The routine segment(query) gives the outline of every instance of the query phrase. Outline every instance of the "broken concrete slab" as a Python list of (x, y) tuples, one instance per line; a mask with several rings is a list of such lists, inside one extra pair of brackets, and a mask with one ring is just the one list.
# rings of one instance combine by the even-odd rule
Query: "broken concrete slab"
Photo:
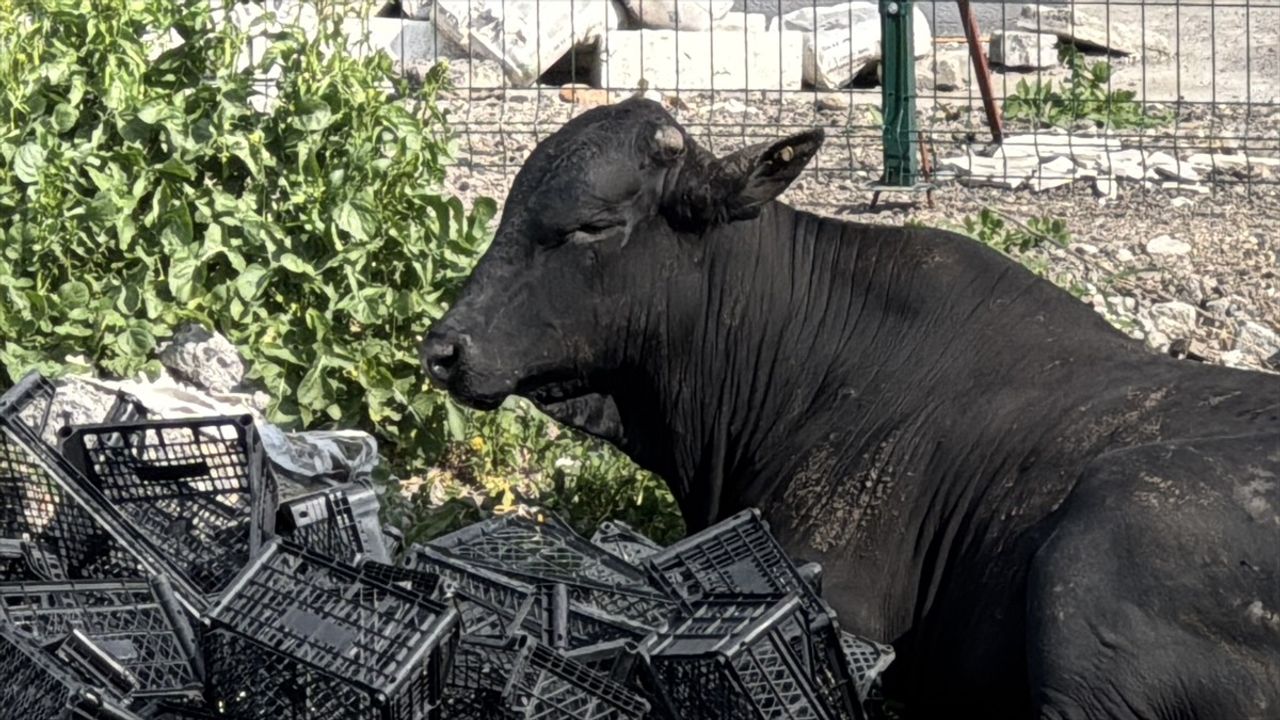
[(989, 59), (994, 64), (1013, 69), (1041, 69), (1053, 67), (1058, 64), (1058, 40), (1057, 35), (1013, 30), (995, 30), (991, 35), (989, 50)]
[(962, 45), (958, 48), (937, 48), (930, 64), (933, 86), (939, 90), (954, 90), (963, 88), (967, 85), (971, 60), (967, 46)]
[(1121, 179), (1141, 180), (1146, 176), (1145, 158), (1143, 152), (1137, 149), (1102, 152), (1097, 158), (1096, 162), (1099, 169)]
[(1033, 172), (1028, 180), (1028, 184), (1033, 191), (1039, 192), (1071, 184), (1079, 178), (1079, 168), (1071, 158), (1060, 156), (1038, 166)]
[(357, 56), (363, 56), (369, 51), (385, 53), (405, 67), (421, 63), (432, 63), (440, 57), (465, 57), (465, 51), (440, 34), (433, 23), (427, 21), (397, 18), (373, 17), (361, 20), (351, 19), (344, 22), (344, 30), (351, 41), (351, 52)]
[(1167, 152), (1157, 151), (1147, 154), (1145, 161), (1146, 173), (1145, 178), (1151, 180), (1173, 180), (1181, 182), (1196, 183), (1200, 181), (1201, 177), (1190, 162), (1180, 160)]
[(1169, 54), (1169, 45), (1165, 38), (1144, 33), (1140, 25), (1116, 21), (1108, 22), (1105, 12), (1076, 6), (1050, 6), (1030, 4), (1023, 6), (1015, 25), (1018, 29), (1038, 33), (1048, 33), (1056, 35), (1060, 40), (1073, 44), (1083, 49), (1102, 50), (1125, 55), (1150, 54)]
[(1186, 158), (1185, 162), (1198, 170), (1206, 171), (1217, 170), (1237, 170), (1252, 167), (1280, 167), (1280, 158), (1243, 154), (1207, 153), (1195, 153)]
[[(771, 33), (779, 29), (799, 31), (804, 35), (804, 81), (821, 89), (835, 89), (845, 86), (860, 74), (872, 68), (881, 58), (881, 20), (878, 5), (869, 2), (859, 1), (823, 7), (805, 7), (775, 18), (769, 29)], [(915, 6), (913, 12), (913, 54), (916, 60), (931, 55), (933, 43), (932, 34), (927, 18), (920, 7)]]
[(973, 155), (940, 159), (938, 163), (938, 170), (945, 174), (954, 174), (960, 183), (971, 186), (987, 186), (1014, 190), (1023, 186), (1039, 165), (1039, 157), (1025, 156), (1008, 157), (1004, 156), (988, 157)]
[(690, 32), (667, 30), (620, 30), (608, 33), (601, 61), (597, 68), (596, 84), (616, 90), (641, 88), (695, 90), (799, 90), (802, 83), (803, 32), (785, 31), (760, 34), (737, 31)]
[(760, 33), (767, 32), (768, 21), (764, 13), (751, 13), (739, 11), (732, 11), (714, 23), (711, 29), (718, 30), (733, 30)]
[(637, 20), (641, 27), (648, 29), (664, 29), (686, 31), (703, 31), (719, 28), (719, 22), (727, 16), (734, 6), (734, 0), (623, 0), (627, 12)]
[(516, 88), (531, 87), (539, 76), (576, 47), (592, 46), (620, 24), (620, 14), (613, 0), (560, 0), (556, 2), (539, 2), (535, 0), (435, 0), (414, 8), (417, 17), (426, 17), (454, 44), (501, 63), (511, 86)]

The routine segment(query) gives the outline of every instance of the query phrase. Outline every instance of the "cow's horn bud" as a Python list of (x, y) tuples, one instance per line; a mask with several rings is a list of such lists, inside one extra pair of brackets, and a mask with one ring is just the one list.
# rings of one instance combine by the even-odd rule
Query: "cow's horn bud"
[(794, 156), (794, 149), (790, 146), (785, 146), (780, 151), (778, 155), (779, 159), (783, 162), (790, 162)]
[(683, 151), (684, 145), (684, 141), (683, 136), (679, 130), (672, 126), (663, 126), (655, 133), (655, 142), (659, 150), (667, 154), (673, 155), (677, 155)]

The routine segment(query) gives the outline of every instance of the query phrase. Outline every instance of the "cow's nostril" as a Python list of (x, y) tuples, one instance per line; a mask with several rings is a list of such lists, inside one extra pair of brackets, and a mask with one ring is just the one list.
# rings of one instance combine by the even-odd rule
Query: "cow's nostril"
[(441, 337), (428, 336), (422, 347), (422, 361), (429, 375), (439, 383), (449, 383), (456, 369), (461, 354), (459, 345), (455, 342)]

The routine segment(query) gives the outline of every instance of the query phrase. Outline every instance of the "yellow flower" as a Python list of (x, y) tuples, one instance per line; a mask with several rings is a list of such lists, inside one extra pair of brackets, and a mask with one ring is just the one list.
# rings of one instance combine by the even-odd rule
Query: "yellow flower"
[(484, 439), (480, 436), (474, 436), (469, 442), (471, 449), (476, 452), (482, 452), (486, 446)]

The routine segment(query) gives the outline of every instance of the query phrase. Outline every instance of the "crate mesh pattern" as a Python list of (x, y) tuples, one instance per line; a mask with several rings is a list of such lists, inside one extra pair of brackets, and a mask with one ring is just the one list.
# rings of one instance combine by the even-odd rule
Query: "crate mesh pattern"
[(421, 718), (439, 704), (444, 672), (457, 639), (458, 613), (404, 588), (388, 585), (356, 569), (280, 541), (273, 541), (210, 611), (209, 672), (220, 701), (242, 718), (306, 717), (311, 718)]
[(222, 590), (249, 561), (274, 519), (274, 494), (263, 469), (263, 462), (249, 416), (147, 421), (133, 424), (83, 427), (71, 431), (63, 441), (63, 453), (186, 577), (198, 591), (211, 595)]
[(197, 695), (201, 685), (190, 649), (194, 643), (194, 634), (172, 596), (163, 597), (163, 590), (145, 582), (109, 581), (84, 581), (65, 583), (0, 583), (0, 619), (42, 643), (49, 643), (63, 638), (74, 630), (81, 632), (122, 665), (138, 683), (137, 695)]
[[(464, 627), (469, 634), (502, 635), (519, 628), (541, 639), (551, 632), (549, 613), (544, 594), (537, 587), (430, 547), (419, 546), (412, 549), (404, 561), (408, 567), (433, 574), (445, 581), (438, 591), (455, 593), (462, 612)], [(648, 633), (646, 626), (571, 599), (566, 611), (567, 630), (572, 646), (584, 645), (622, 637), (637, 639)]]
[[(107, 510), (84, 488), (78, 487), (70, 470), (58, 464), (55, 451), (44, 443), (39, 434), (40, 424), (54, 395), (54, 387), (39, 375), (29, 375), (0, 398), (0, 538), (24, 540), (55, 556), (66, 577), (74, 579), (114, 578), (139, 578), (144, 576), (143, 565), (134, 548), (124, 545), (119, 533), (113, 533), (104, 522)], [(22, 561), (0, 560), (0, 580), (41, 580), (39, 570)]]
[(664, 621), (673, 609), (671, 602), (654, 589), (644, 572), (586, 540), (556, 519), (541, 523), (514, 514), (481, 522), (433, 540), (430, 544), (460, 558), (534, 583), (559, 582), (567, 584), (575, 600), (639, 622), (656, 623)]
[(784, 718), (788, 720), (823, 720), (837, 716), (812, 681), (812, 643), (802, 605), (794, 594), (775, 601), (761, 597), (703, 600), (689, 613), (651, 639), (647, 645), (656, 674), (686, 717), (753, 720)]

